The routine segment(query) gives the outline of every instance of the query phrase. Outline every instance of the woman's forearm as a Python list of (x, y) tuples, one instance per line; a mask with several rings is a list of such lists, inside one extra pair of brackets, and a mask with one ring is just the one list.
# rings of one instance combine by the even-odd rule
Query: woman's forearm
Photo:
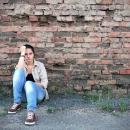
[(25, 56), (26, 47), (24, 46), (23, 45), (20, 49), (21, 55), (19, 59), (18, 63), (16, 67), (19, 68), (23, 68), (25, 65), (25, 58), (24, 60)]
[(24, 68), (25, 65), (24, 56), (20, 56), (18, 63), (16, 67), (19, 68)]

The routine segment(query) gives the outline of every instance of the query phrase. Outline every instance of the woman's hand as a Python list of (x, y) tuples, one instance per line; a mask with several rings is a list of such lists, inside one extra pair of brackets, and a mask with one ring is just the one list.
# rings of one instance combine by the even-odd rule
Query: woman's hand
[(25, 58), (24, 60), (26, 49), (25, 45), (24, 47), (23, 45), (20, 49), (21, 56), (19, 58), (18, 65), (17, 63), (16, 68), (24, 68), (25, 64)]
[(39, 81), (35, 81), (35, 84), (39, 86), (39, 87), (43, 87), (41, 83)]
[(25, 45), (24, 47), (23, 45), (20, 49), (20, 51), (21, 55), (25, 55), (26, 49)]

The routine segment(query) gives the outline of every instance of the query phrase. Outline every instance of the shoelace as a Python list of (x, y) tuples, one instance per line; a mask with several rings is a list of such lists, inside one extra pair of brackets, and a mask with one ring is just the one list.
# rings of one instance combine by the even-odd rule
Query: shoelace
[(34, 112), (28, 112), (27, 117), (28, 119), (32, 119), (34, 114), (32, 113)]
[(15, 109), (18, 105), (19, 104), (13, 104), (13, 107), (12, 105), (11, 109)]

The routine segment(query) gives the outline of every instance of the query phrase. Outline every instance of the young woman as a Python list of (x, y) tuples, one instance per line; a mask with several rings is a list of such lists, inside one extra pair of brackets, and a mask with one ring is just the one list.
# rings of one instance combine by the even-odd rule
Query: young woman
[(27, 44), (23, 46), (20, 49), (21, 54), (13, 76), (13, 93), (14, 101), (13, 105), (9, 108), (8, 113), (16, 113), (21, 107), (21, 103), (24, 95), (27, 101), (27, 117), (25, 123), (27, 125), (32, 125), (36, 123), (35, 111), (37, 107), (37, 103), (38, 101), (42, 101), (45, 97), (47, 99), (49, 98), (47, 90), (47, 86), (48, 82), (47, 73), (43, 63), (40, 62), (35, 60), (35, 54), (34, 49), (31, 45)]

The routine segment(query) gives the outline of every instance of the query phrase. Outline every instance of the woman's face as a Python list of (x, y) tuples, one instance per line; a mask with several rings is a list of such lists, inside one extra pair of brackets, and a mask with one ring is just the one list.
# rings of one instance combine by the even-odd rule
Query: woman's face
[(34, 55), (33, 51), (29, 48), (26, 48), (25, 57), (25, 62), (28, 63), (32, 63), (34, 59)]

